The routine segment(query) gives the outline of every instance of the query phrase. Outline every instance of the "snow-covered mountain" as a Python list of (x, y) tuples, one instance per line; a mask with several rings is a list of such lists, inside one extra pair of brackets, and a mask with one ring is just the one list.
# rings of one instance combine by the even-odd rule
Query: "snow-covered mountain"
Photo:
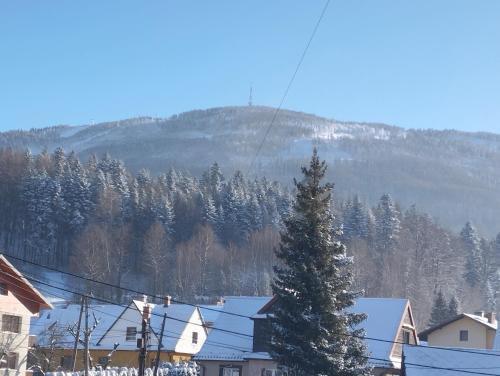
[(249, 107), (227, 107), (186, 112), (167, 119), (144, 117), (92, 125), (58, 126), (28, 131), (13, 131), (0, 133), (0, 147), (28, 148), (34, 153), (62, 146), (67, 151), (74, 150), (82, 159), (91, 154), (101, 155), (106, 152), (121, 159), (132, 169), (146, 168), (155, 173), (165, 171), (172, 166), (198, 174), (216, 160), (226, 172), (239, 168), (249, 175), (262, 175), (285, 182), (291, 182), (292, 177), (299, 175), (298, 166), (308, 159), (314, 146), (318, 147), (321, 157), (329, 161), (331, 178), (335, 181), (338, 195), (348, 195), (357, 193), (373, 204), (383, 192), (388, 192), (405, 205), (414, 204), (456, 229), (470, 219), (489, 236), (500, 231), (498, 216), (500, 209), (500, 136), (494, 134), (428, 130), (408, 130), (383, 124), (342, 122), (303, 113), (284, 110), (280, 112), (252, 168), (251, 163), (274, 114), (274, 108), (253, 106)]

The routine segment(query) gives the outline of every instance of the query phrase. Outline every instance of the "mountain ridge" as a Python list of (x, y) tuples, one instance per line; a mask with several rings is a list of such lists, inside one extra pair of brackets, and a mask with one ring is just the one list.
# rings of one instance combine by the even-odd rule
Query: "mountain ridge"
[(456, 230), (470, 219), (485, 233), (491, 236), (500, 230), (496, 214), (500, 209), (500, 199), (496, 191), (500, 181), (500, 134), (485, 132), (466, 132), (454, 130), (410, 129), (378, 123), (340, 121), (297, 111), (281, 110), (252, 169), (250, 163), (254, 156), (276, 109), (262, 106), (230, 106), (184, 112), (167, 118), (141, 117), (101, 123), (71, 126), (62, 125), (27, 131), (9, 131), (0, 133), (0, 147), (27, 148), (36, 153), (61, 146), (68, 151), (74, 151), (83, 158), (108, 152), (114, 157), (122, 159), (133, 171), (146, 168), (156, 175), (172, 167), (187, 170), (200, 175), (208, 163), (217, 161), (225, 171), (241, 170), (252, 175), (263, 175), (289, 184), (298, 173), (299, 166), (307, 161), (314, 146), (318, 147), (321, 157), (330, 164), (329, 178), (335, 182), (337, 193), (343, 196), (358, 194), (369, 203), (374, 203), (382, 193), (389, 192), (405, 205), (415, 204)]

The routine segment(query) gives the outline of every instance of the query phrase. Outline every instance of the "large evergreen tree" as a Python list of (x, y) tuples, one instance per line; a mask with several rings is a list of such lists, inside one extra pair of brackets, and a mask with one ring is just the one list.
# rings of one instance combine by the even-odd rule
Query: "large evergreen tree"
[(442, 293), (442, 291), (439, 291), (434, 300), (434, 301), (429, 322), (429, 326), (433, 326), (438, 325), (450, 318), (450, 310)]
[(346, 256), (346, 248), (339, 240), (340, 232), (333, 229), (333, 216), (330, 210), (332, 184), (321, 185), (321, 179), (325, 176), (326, 164), (320, 161), (315, 149), (309, 168), (301, 168), (305, 178), (300, 182), (295, 181), (297, 194), (292, 213), (285, 221), (285, 230), (282, 234), (280, 249), (276, 253), (282, 264), (274, 269), (276, 274), (272, 289), (277, 298), (272, 324), (273, 330), (272, 353), (279, 363), (290, 368), (296, 376), (309, 375), (364, 375), (368, 373), (365, 345), (359, 337), (364, 333), (359, 327), (366, 315), (352, 313), (351, 308), (358, 294), (352, 291), (352, 258)]

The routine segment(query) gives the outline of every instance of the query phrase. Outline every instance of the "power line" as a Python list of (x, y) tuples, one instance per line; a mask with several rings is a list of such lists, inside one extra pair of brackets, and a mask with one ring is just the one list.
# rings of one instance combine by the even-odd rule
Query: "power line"
[[(459, 368), (455, 368), (432, 366), (415, 363), (408, 362), (404, 362), (405, 365), (423, 368), (442, 370), (446, 370), (463, 373), (480, 375), (493, 376), (500, 376), (500, 375), (482, 372), (473, 371), (469, 371), (466, 369)], [(70, 290), (52, 285), (35, 279), (36, 278), (26, 277), (25, 278), (37, 283), (41, 283), (50, 287), (58, 289), (62, 291), (70, 292), (79, 295), (84, 295), (80, 293)], [(395, 362), (387, 359), (365, 356), (361, 356), (364, 358), (370, 360), (382, 361), (383, 362), (391, 363)], [(95, 297), (92, 297), (92, 299), (104, 301), (108, 302), (113, 305), (120, 306), (128, 308), (130, 306), (126, 306)], [(226, 346), (226, 348), (242, 350), (232, 346)], [(3, 273), (19, 279), (19, 276), (15, 276), (5, 272)], [(478, 354), (485, 355), (497, 355), (495, 354), (489, 354), (478, 352)], [(222, 329), (213, 327), (212, 330), (218, 330), (227, 331)], [(344, 355), (347, 353), (343, 353), (332, 351), (338, 354)], [(230, 331), (228, 332), (236, 333), (239, 335), (243, 335), (243, 333), (239, 333)], [(177, 320), (183, 322), (190, 323), (189, 321), (181, 320)], [(446, 349), (449, 350), (456, 351), (460, 351), (462, 350), (450, 349)], [(173, 337), (179, 339), (182, 337)], [(402, 363), (402, 361), (398, 361), (396, 362)], [(157, 314), (155, 315), (162, 316)]]
[[(96, 283), (134, 293), (149, 296), (155, 298), (163, 298), (154, 295), (123, 287), (109, 283), (95, 280), (72, 273), (63, 271), (57, 269), (9, 255), (7, 256), (11, 258), (45, 268), (50, 270), (82, 279), (86, 281)], [(344, 333), (343, 335), (360, 339), (379, 342), (404, 345), (414, 347), (424, 347), (416, 344), (410, 344), (400, 341), (389, 340), (365, 336), (360, 336), (350, 333)], [(464, 349), (451, 348), (435, 346), (427, 346), (424, 348), (467, 353), (476, 354), (486, 356), (500, 356), (500, 354), (494, 353), (492, 349), (490, 354), (479, 351)], [(235, 316), (243, 318), (252, 319), (252, 316), (244, 315), (231, 312), (217, 310), (204, 307), (194, 304), (172, 299), (175, 302), (179, 304), (183, 304), (203, 309), (214, 311), (228, 315)], [(75, 292), (56, 286), (45, 283), (41, 281), (36, 281), (49, 286), (58, 289), (83, 296), (85, 294), (81, 292)], [(127, 306), (118, 304), (112, 301), (94, 297), (95, 300), (100, 300), (109, 304), (118, 305), (124, 307), (129, 307)], [(229, 331), (233, 334), (241, 336), (254, 337), (250, 335), (233, 331)], [(213, 327), (212, 329), (225, 331), (226, 330)], [(189, 322), (177, 319), (177, 321), (188, 323)], [(154, 314), (158, 316), (162, 315)]]
[(330, 3), (330, 0), (327, 0), (316, 23), (312, 33), (304, 49), (293, 74), (290, 79), (284, 93), (278, 106), (274, 112), (271, 122), (267, 128), (265, 133), (252, 160), (248, 171), (251, 172), (254, 166), (254, 164), (260, 153), (267, 137), (270, 131), (273, 126), (278, 114), (282, 107), (290, 89), (301, 66), (318, 29)]
[[(32, 282), (41, 284), (46, 286), (77, 295), (81, 296), (85, 296), (89, 297), (88, 294), (76, 291), (61, 287), (55, 286), (49, 283), (40, 280), (36, 278), (27, 276), (26, 275), (23, 277)], [(253, 338), (253, 336), (245, 333), (241, 333), (234, 331), (220, 328), (212, 327), (212, 330), (217, 330), (231, 334), (241, 336)], [(119, 304), (107, 299), (102, 298), (94, 296), (90, 296), (92, 299), (117, 306), (128, 307), (128, 305)], [(201, 324), (194, 323), (176, 318), (170, 317), (170, 319), (184, 323), (188, 323), (205, 328), (205, 325)], [(17, 276), (4, 272), (4, 274), (14, 277), (19, 280), (21, 279)], [(162, 315), (151, 313), (157, 316), (162, 317)]]
[[(114, 288), (133, 293), (139, 295), (145, 295), (157, 299), (164, 299), (164, 296), (159, 296), (142, 291), (120, 286), (115, 284), (110, 283), (103, 281), (96, 280), (77, 274), (65, 271), (55, 268), (21, 258), (8, 254), (6, 256), (15, 260), (30, 264), (36, 266), (44, 268), (49, 270), (81, 279), (88, 282), (95, 283), (108, 287)], [(203, 307), (199, 305), (178, 300), (171, 298), (172, 302), (183, 304), (195, 307), (199, 309), (216, 312), (239, 317), (246, 318), (251, 318), (245, 315), (234, 313), (221, 311), (219, 310), (207, 307)]]

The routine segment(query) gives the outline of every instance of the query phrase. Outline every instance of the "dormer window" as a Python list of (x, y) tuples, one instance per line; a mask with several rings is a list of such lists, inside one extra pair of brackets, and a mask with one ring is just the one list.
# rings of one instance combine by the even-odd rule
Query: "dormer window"
[(4, 283), (0, 283), (0, 295), (8, 295), (8, 289), (7, 284)]

